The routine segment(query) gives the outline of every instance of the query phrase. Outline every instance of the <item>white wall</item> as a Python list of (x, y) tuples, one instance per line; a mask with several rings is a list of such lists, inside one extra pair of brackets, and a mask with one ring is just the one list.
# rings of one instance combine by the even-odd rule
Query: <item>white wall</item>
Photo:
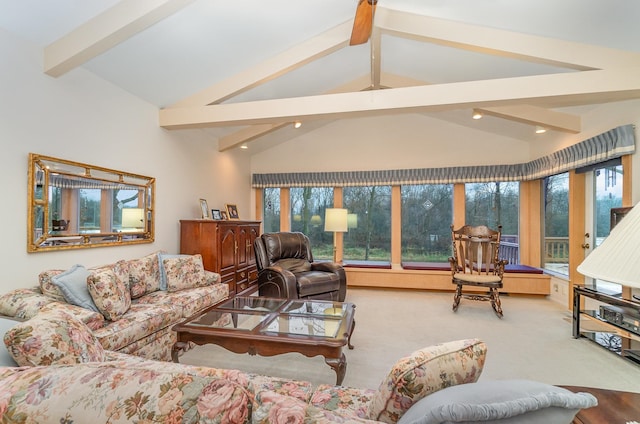
[(310, 133), (305, 133), (294, 139), (252, 156), (252, 173), (369, 170), (381, 170), (446, 167), (464, 165), (482, 165), (527, 162), (529, 157), (529, 144), (520, 140), (488, 134), (484, 132), (434, 119), (424, 115), (407, 114), (336, 121)]
[[(4, 274), (0, 282), (0, 294), (14, 288), (36, 286), (38, 272), (51, 268), (65, 269), (78, 262), (91, 267), (120, 259), (138, 257), (159, 249), (175, 252), (179, 251), (179, 220), (200, 217), (198, 198), (207, 198), (210, 208), (223, 207), (225, 203), (237, 203), (242, 217), (248, 217), (250, 201), (250, 182), (249, 161), (244, 152), (218, 153), (216, 140), (207, 139), (203, 132), (198, 130), (170, 132), (158, 127), (158, 109), (82, 69), (77, 69), (55, 80), (42, 72), (42, 53), (40, 49), (0, 29), (0, 137), (2, 149), (0, 156), (0, 187), (2, 234), (3, 243), (1, 266)], [(155, 243), (123, 247), (106, 247), (57, 252), (26, 253), (27, 172), (29, 152), (42, 154), (149, 176), (156, 178), (156, 239)]]

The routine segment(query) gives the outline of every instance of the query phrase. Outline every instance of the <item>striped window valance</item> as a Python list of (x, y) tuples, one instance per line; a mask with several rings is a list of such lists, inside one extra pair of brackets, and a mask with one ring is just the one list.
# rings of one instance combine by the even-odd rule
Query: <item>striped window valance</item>
[(77, 177), (65, 175), (49, 175), (49, 186), (66, 189), (101, 189), (124, 190), (141, 190), (143, 187), (123, 183)]
[(616, 158), (635, 152), (635, 133), (633, 125), (624, 125), (616, 128), (551, 154), (527, 163), (507, 165), (469, 166), (437, 168), (361, 171), (329, 172), (252, 174), (252, 188), (281, 187), (333, 187), (379, 185), (441, 184), (505, 181), (523, 181), (537, 179)]

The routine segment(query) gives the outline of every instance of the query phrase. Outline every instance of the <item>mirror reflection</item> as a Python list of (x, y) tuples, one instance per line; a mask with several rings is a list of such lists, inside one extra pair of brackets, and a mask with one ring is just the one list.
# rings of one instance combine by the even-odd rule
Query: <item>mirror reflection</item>
[(155, 183), (154, 178), (129, 173), (31, 153), (29, 161), (29, 201), (28, 250), (30, 252), (117, 245), (128, 243), (151, 243), (154, 239), (154, 213), (153, 206)]

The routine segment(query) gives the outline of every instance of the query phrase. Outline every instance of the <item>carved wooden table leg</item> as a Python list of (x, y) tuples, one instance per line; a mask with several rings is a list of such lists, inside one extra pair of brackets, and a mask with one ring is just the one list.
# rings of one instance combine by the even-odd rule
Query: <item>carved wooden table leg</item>
[(325, 358), (325, 362), (335, 370), (337, 377), (336, 381), (336, 385), (341, 385), (345, 375), (347, 366), (345, 355), (341, 352), (340, 358)]
[(179, 358), (180, 352), (185, 350), (188, 346), (188, 343), (178, 341), (173, 345), (171, 354), (172, 358), (172, 362), (179, 363)]
[(348, 347), (350, 350), (354, 349), (354, 347), (351, 343), (351, 337), (354, 331), (355, 327), (355, 321), (354, 319), (352, 326), (351, 331), (349, 334), (347, 343)]

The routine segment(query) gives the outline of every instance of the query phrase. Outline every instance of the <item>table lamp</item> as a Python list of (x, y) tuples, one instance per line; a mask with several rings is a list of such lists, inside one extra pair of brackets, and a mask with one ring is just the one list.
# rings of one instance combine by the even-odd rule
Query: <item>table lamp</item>
[(325, 211), (325, 224), (324, 231), (329, 232), (333, 232), (333, 261), (337, 263), (337, 232), (348, 232), (348, 213), (347, 209), (335, 208), (327, 208)]
[(122, 211), (122, 228), (141, 230), (144, 226), (144, 209), (140, 208), (123, 208)]

